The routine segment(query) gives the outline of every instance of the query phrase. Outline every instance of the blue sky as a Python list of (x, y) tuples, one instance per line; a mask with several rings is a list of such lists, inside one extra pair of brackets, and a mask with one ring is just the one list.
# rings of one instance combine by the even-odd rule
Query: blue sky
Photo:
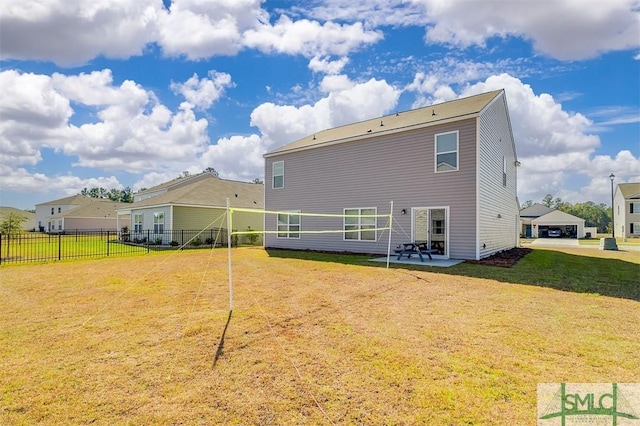
[(505, 89), (520, 163), (517, 191), (520, 201), (539, 201), (547, 192), (568, 202), (610, 202), (609, 173), (615, 173), (617, 182), (640, 182), (640, 2), (636, 0), (470, 1), (466, 0), (328, 0), (306, 1), (217, 0), (128, 0), (93, 2), (76, 0), (0, 2), (0, 205), (28, 209), (39, 203), (79, 193), (85, 187), (142, 189), (172, 179), (185, 172), (196, 173), (213, 166), (223, 178), (248, 181), (263, 177), (263, 153), (322, 129), (496, 89)]

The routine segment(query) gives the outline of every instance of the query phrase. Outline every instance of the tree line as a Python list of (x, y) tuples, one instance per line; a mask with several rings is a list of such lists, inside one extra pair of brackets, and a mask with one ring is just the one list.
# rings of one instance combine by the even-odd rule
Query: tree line
[[(591, 201), (580, 203), (571, 204), (549, 194), (548, 194), (541, 200), (541, 204), (575, 216), (585, 220), (585, 227), (597, 227), (599, 233), (606, 233), (611, 232), (611, 220), (612, 208), (604, 203), (597, 204)], [(528, 200), (520, 207), (525, 208), (532, 206), (534, 203), (532, 200)]]

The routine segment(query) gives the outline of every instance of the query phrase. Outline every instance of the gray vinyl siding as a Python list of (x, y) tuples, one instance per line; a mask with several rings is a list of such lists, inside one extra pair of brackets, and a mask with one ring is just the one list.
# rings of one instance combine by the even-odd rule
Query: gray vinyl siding
[[(508, 115), (505, 97), (503, 95), (496, 98), (481, 114), (479, 121), (479, 152), (478, 187), (479, 257), (486, 257), (496, 252), (517, 246), (517, 240), (519, 217), (519, 209), (516, 196), (517, 190), (516, 155)], [(503, 156), (506, 157), (507, 171), (507, 185), (503, 187)]]
[[(473, 259), (476, 254), (476, 136), (477, 132), (476, 117), (461, 121), (388, 135), (267, 157), (265, 169), (265, 207), (267, 211), (299, 210), (306, 212), (342, 214), (344, 208), (377, 208), (377, 214), (389, 214), (390, 201), (394, 202), (394, 230), (391, 246), (411, 240), (411, 207), (449, 207), (449, 254), (450, 258)], [(376, 242), (343, 240), (343, 234), (301, 234), (299, 239), (283, 239), (271, 234), (265, 236), (265, 247), (270, 248), (286, 248), (369, 253), (387, 253), (388, 232), (378, 233)], [(435, 134), (459, 130), (459, 171), (434, 173)], [(343, 218), (316, 218), (302, 216), (301, 230), (343, 229)], [(270, 184), (272, 177), (272, 162), (284, 160), (284, 189), (273, 189)], [(266, 230), (275, 230), (276, 224), (274, 215), (265, 215)], [(378, 227), (387, 226), (384, 218), (377, 222)], [(400, 215), (401, 209), (406, 209), (408, 214)]]

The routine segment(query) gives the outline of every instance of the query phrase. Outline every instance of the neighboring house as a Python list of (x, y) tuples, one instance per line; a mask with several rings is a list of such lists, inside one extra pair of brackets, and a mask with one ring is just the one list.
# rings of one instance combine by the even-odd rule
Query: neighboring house
[[(521, 210), (520, 213), (521, 235), (526, 238), (534, 238), (534, 231), (533, 227), (532, 220), (547, 214), (555, 210), (540, 203), (536, 203)], [(538, 231), (539, 230), (535, 229), (535, 235), (538, 235)]]
[(562, 238), (579, 238), (596, 237), (597, 227), (585, 227), (585, 220), (576, 216), (536, 203), (531, 206), (521, 210), (520, 215), (521, 231), (522, 235), (528, 238), (545, 238), (550, 237), (549, 230), (559, 230)]
[(28, 211), (18, 209), (11, 207), (0, 206), (0, 221), (4, 220), (5, 217), (10, 213), (16, 213), (27, 219), (22, 223), (22, 229), (26, 231), (31, 231), (36, 229), (36, 217), (35, 213)]
[(42, 232), (58, 233), (67, 231), (84, 230), (104, 230), (117, 231), (117, 226), (116, 210), (128, 204), (129, 203), (119, 203), (108, 200), (93, 198), (81, 195), (73, 196), (43, 203), (36, 205), (36, 213), (37, 229)]
[[(118, 214), (128, 216), (128, 220), (118, 222), (120, 227), (127, 226), (132, 238), (149, 238), (153, 241), (159, 238), (164, 245), (178, 239), (175, 232), (226, 229), (226, 206), (228, 197), (231, 207), (261, 210), (264, 206), (264, 185), (221, 179), (208, 172), (179, 178), (141, 192), (134, 196), (135, 201), (126, 208), (119, 210)], [(233, 217), (233, 230), (246, 231), (250, 228), (260, 232), (263, 228), (263, 214), (237, 212)]]
[[(518, 246), (519, 207), (516, 195), (517, 159), (505, 92), (500, 90), (318, 132), (265, 154), (265, 209), (269, 211), (339, 214), (389, 214), (391, 200), (394, 204), (392, 246), (413, 241), (426, 241), (442, 258), (477, 259)], [(265, 247), (370, 253), (387, 253), (388, 233), (366, 229), (387, 227), (385, 218), (371, 221), (364, 218), (354, 227), (350, 220), (320, 218), (282, 214), (277, 217), (265, 214), (265, 230), (284, 232), (265, 234)], [(286, 230), (343, 230), (339, 233), (295, 233)]]
[(621, 237), (625, 238), (634, 237), (640, 237), (640, 183), (623, 183), (617, 185), (615, 192), (613, 205), (615, 233), (616, 237)]

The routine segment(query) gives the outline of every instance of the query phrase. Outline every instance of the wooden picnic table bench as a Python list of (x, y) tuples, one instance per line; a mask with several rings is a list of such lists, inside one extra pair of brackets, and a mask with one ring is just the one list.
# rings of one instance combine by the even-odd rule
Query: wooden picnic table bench
[(403, 243), (397, 247), (394, 251), (397, 255), (397, 260), (399, 260), (404, 256), (410, 259), (412, 255), (417, 254), (422, 262), (424, 261), (423, 254), (426, 254), (431, 261), (432, 259), (431, 253), (436, 253), (439, 251), (429, 248), (427, 242), (412, 242), (408, 243)]

